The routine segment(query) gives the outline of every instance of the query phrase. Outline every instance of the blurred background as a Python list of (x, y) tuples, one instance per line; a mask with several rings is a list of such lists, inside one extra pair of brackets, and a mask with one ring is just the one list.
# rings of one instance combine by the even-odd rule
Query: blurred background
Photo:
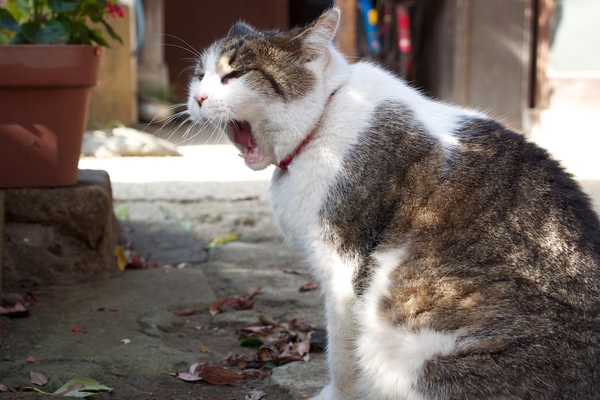
[(153, 99), (173, 103), (181, 102), (185, 97), (195, 53), (226, 33), (234, 22), (242, 20), (260, 29), (283, 29), (312, 22), (323, 10), (335, 5), (343, 9), (343, 21), (336, 43), (351, 61), (366, 58), (378, 60), (432, 97), (479, 109), (528, 134), (534, 134), (544, 123), (544, 119), (561, 113), (577, 111), (578, 118), (596, 120), (600, 105), (600, 3), (596, 0), (251, 0), (121, 0), (127, 9), (126, 18), (116, 21), (118, 29), (126, 39), (126, 46), (115, 46), (107, 53), (101, 85), (95, 90), (90, 113), (90, 126), (99, 127), (116, 118), (128, 127), (152, 118), (147, 103)]
[(124, 45), (113, 42), (104, 57), (100, 84), (93, 90), (87, 126), (88, 130), (106, 130), (118, 127), (131, 127), (152, 133), (183, 122), (177, 119), (165, 126), (170, 116), (183, 111), (189, 79), (198, 54), (215, 40), (225, 35), (235, 22), (244, 21), (259, 29), (285, 29), (310, 23), (329, 7), (336, 6), (342, 10), (342, 22), (335, 42), (351, 63), (365, 58), (378, 62), (430, 97), (482, 111), (526, 135), (551, 151), (579, 177), (600, 177), (600, 159), (594, 150), (600, 146), (600, 6), (599, 0), (167, 0), (119, 0), (125, 13), (123, 18), (110, 17), (110, 24), (124, 40)]

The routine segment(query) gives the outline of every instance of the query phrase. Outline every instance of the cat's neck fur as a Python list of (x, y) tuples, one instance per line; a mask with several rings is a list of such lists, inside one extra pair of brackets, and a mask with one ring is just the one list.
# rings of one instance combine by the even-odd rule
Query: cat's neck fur
[[(279, 104), (283, 109), (282, 115), (286, 115), (281, 121), (277, 121), (274, 127), (269, 129), (279, 133), (274, 136), (273, 145), (275, 154), (278, 163), (290, 156), (309, 135), (318, 135), (317, 128), (327, 108), (330, 96), (346, 83), (350, 77), (351, 67), (344, 57), (334, 46), (330, 46), (328, 54), (310, 63), (307, 67), (314, 71), (319, 80), (314, 90), (309, 96), (293, 102)], [(302, 110), (311, 110), (316, 108), (317, 112), (302, 112)]]

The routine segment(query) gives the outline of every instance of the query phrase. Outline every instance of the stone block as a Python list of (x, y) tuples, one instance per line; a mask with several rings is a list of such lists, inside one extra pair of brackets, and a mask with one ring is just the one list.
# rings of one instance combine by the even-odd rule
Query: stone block
[(4, 279), (3, 288), (20, 288), (48, 284), (67, 284), (111, 277), (120, 273), (115, 260), (114, 251), (119, 235), (119, 226), (113, 212), (110, 178), (105, 171), (95, 170), (80, 170), (77, 185), (72, 187), (50, 188), (26, 188), (5, 190), (5, 226), (3, 264)]

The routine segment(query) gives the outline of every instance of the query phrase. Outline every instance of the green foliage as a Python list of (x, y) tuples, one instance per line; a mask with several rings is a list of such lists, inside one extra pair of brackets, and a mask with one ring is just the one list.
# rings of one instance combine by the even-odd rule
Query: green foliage
[(76, 378), (69, 381), (53, 393), (56, 396), (83, 398), (102, 392), (111, 392), (113, 389), (104, 385), (93, 379), (89, 378)]
[(87, 26), (90, 22), (102, 24), (109, 36), (122, 44), (122, 41), (118, 34), (114, 31), (106, 18), (123, 17), (123, 12), (119, 5), (107, 0), (7, 0), (6, 7), (0, 8), (0, 44), (76, 44), (108, 46), (103, 30)]

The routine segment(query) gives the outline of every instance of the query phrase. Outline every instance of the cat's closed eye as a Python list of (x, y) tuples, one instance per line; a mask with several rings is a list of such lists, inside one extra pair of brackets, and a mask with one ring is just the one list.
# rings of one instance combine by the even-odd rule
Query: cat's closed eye
[(221, 80), (222, 84), (226, 84), (232, 79), (236, 79), (248, 73), (248, 70), (244, 69), (240, 69), (242, 70), (235, 70), (231, 72), (224, 76)]
[(197, 79), (200, 81), (202, 81), (205, 75), (206, 74), (202, 72), (198, 72), (196, 75)]

